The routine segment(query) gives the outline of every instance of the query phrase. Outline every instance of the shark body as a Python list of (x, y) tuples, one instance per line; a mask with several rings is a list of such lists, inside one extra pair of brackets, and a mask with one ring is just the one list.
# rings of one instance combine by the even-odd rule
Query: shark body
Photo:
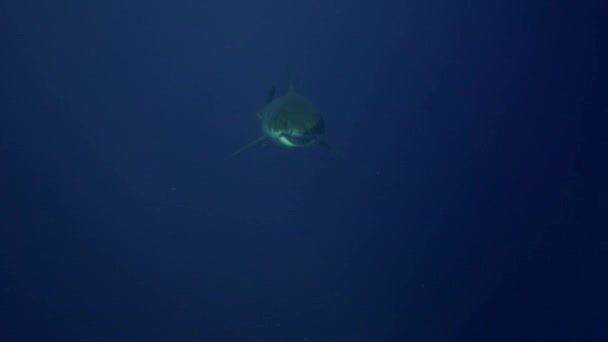
[(286, 94), (277, 98), (273, 87), (269, 91), (264, 105), (260, 111), (258, 111), (258, 116), (261, 120), (263, 135), (234, 152), (233, 156), (237, 155), (267, 140), (270, 140), (278, 145), (290, 148), (298, 148), (307, 147), (319, 144), (327, 146), (324, 140), (325, 126), (323, 118), (314, 105), (308, 100), (296, 92), (290, 74), (288, 90)]

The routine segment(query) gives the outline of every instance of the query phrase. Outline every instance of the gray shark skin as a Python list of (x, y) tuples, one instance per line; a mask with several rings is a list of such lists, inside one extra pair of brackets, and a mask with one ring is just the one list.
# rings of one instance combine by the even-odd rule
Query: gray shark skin
[(258, 112), (264, 134), (260, 137), (237, 150), (231, 156), (235, 156), (267, 140), (271, 141), (278, 145), (290, 148), (300, 148), (307, 147), (319, 144), (327, 147), (327, 145), (324, 140), (325, 127), (323, 118), (314, 105), (304, 97), (296, 93), (291, 76), (290, 74), (289, 81), (288, 93), (279, 97), (274, 97), (274, 89), (270, 90), (267, 96), (265, 106)]

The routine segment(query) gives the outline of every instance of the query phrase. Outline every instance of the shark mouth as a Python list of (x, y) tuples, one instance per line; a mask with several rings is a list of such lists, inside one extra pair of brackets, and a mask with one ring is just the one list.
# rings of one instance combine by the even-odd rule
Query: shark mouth
[(277, 143), (283, 146), (290, 147), (307, 147), (316, 144), (321, 140), (324, 133), (324, 123), (321, 118), (311, 129), (299, 129), (292, 127), (295, 125), (281, 125), (278, 127), (273, 127), (268, 125), (264, 127), (264, 131)]
[(291, 147), (306, 147), (315, 144), (318, 140), (318, 135), (305, 134), (301, 135), (289, 133), (284, 131), (269, 131), (270, 135), (280, 144), (284, 146)]

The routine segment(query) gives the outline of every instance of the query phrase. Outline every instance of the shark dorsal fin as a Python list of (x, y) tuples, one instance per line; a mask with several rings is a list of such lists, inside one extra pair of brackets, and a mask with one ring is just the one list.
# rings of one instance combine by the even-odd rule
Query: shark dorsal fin
[(264, 105), (265, 104), (266, 105), (273, 101), (275, 96), (275, 89), (276, 88), (272, 87), (268, 90)]
[(288, 74), (288, 93), (295, 93), (295, 89), (293, 79), (293, 75), (291, 71), (289, 71)]

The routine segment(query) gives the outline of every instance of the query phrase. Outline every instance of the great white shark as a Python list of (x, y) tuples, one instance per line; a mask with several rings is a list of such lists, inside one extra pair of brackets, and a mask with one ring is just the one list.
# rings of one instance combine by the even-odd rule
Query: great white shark
[(264, 106), (257, 113), (262, 125), (263, 135), (238, 149), (231, 156), (235, 156), (267, 140), (269, 140), (281, 146), (292, 148), (299, 148), (317, 145), (328, 146), (324, 138), (325, 126), (323, 118), (315, 106), (307, 99), (296, 92), (293, 82), (293, 78), (290, 72), (287, 94), (275, 98), (275, 89), (271, 88), (268, 92)]

